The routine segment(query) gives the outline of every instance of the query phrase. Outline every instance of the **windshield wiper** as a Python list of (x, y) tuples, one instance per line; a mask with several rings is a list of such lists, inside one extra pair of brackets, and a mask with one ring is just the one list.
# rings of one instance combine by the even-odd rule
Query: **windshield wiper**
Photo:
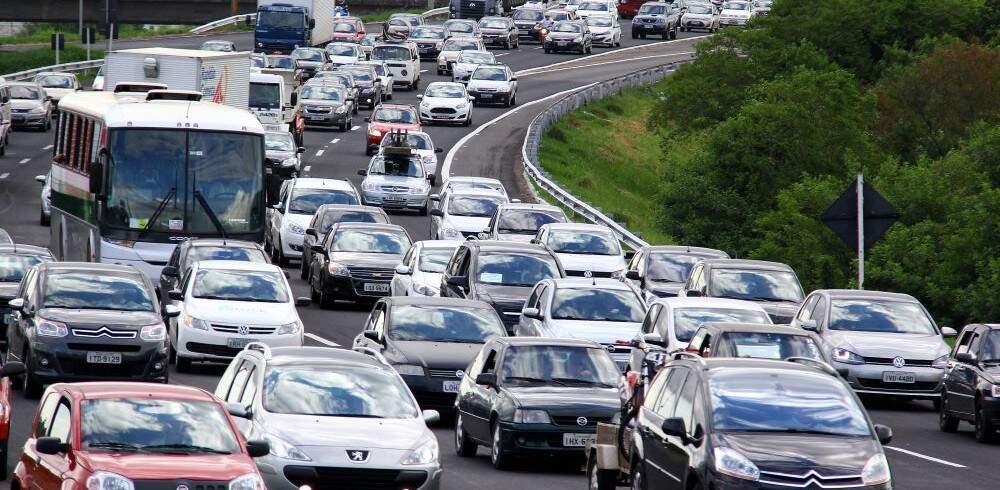
[(741, 432), (752, 432), (773, 433), (796, 434), (804, 434), (825, 435), (843, 437), (857, 437), (858, 435), (811, 429), (783, 428), (785, 429), (747, 429), (739, 431)]
[(141, 448), (132, 444), (121, 442), (94, 442), (92, 443), (87, 443), (87, 448), (102, 449), (108, 449), (114, 451), (137, 451)]
[(168, 193), (162, 198), (154, 212), (138, 235), (141, 238), (148, 232), (167, 206), (168, 202), (176, 195), (176, 187), (172, 187)]
[(231, 452), (203, 446), (178, 443), (174, 443), (172, 444), (163, 444), (142, 446), (140, 449), (149, 450), (179, 451), (184, 452), (197, 452), (217, 454), (231, 454)]
[(566, 386), (566, 383), (557, 379), (545, 379), (533, 377), (523, 376), (507, 376), (503, 379), (507, 380), (511, 380), (531, 382), (547, 384), (552, 383), (562, 386)]
[(566, 383), (574, 383), (590, 385), (596, 385), (610, 387), (614, 387), (614, 385), (600, 381), (583, 379), (575, 378), (553, 378), (553, 381), (560, 381)]
[(336, 413), (332, 414), (320, 414), (326, 416), (340, 417), (361, 418), (373, 418), (380, 419), (385, 418), (384, 416), (372, 414), (362, 414), (340, 413)]
[(210, 220), (220, 233), (223, 238), (228, 238), (225, 230), (219, 219), (206, 200), (200, 190), (195, 190), (193, 195), (205, 210)]

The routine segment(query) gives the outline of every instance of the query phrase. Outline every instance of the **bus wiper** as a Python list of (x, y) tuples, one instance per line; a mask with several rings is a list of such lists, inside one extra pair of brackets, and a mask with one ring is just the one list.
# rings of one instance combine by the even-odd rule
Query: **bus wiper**
[(210, 220), (220, 233), (223, 238), (228, 238), (225, 230), (219, 219), (206, 200), (200, 190), (194, 190), (194, 198), (199, 202), (206, 212)]
[(176, 187), (172, 187), (171, 189), (163, 198), (159, 203), (156, 209), (139, 234), (140, 239), (148, 232), (167, 206), (168, 202), (176, 195)]

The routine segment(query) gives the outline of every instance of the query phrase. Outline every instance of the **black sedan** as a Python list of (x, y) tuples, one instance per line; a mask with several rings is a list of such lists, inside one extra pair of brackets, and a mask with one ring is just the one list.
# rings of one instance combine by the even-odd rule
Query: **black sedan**
[(946, 368), (942, 387), (939, 424), (941, 430), (947, 432), (956, 432), (961, 421), (969, 421), (975, 426), (975, 438), (981, 442), (994, 442), (997, 438), (997, 431), (1000, 427), (1000, 324), (973, 324), (965, 327), (958, 337)]
[(301, 260), (300, 275), (303, 280), (309, 279), (309, 268), (312, 258), (312, 245), (323, 243), (327, 232), (337, 223), (346, 222), (379, 223), (389, 223), (389, 218), (383, 209), (377, 207), (356, 205), (338, 204), (325, 204), (317, 208), (303, 238), (303, 255)]
[(332, 308), (337, 300), (356, 301), (373, 300), (389, 295), (394, 269), (410, 246), (411, 241), (405, 229), (397, 225), (366, 223), (338, 223), (332, 227), (321, 244), (311, 245), (312, 256), (310, 265), (309, 280), (312, 301), (318, 303), (322, 309)]
[(374, 306), (362, 333), (355, 338), (354, 345), (368, 347), (381, 353), (403, 378), (423, 410), (432, 409), (450, 413), (454, 408), (460, 382), (471, 361), (478, 355), (484, 343), (492, 338), (505, 336), (506, 332), (500, 319), (493, 308), (485, 302), (448, 298), (418, 297), (391, 297), (382, 299)]
[(27, 245), (0, 245), (0, 340), (6, 347), (7, 339), (6, 331), (8, 315), (12, 312), (6, 303), (17, 297), (21, 280), (29, 268), (37, 264), (54, 260), (50, 251), (45, 248)]
[(480, 445), (491, 447), (491, 461), (498, 470), (508, 467), (514, 456), (582, 456), (586, 445), (594, 441), (598, 422), (617, 422), (620, 412), (619, 389), (622, 378), (610, 356), (599, 344), (581, 340), (539, 338), (535, 337), (499, 337), (488, 342), (469, 368), (459, 387), (455, 427), (456, 451), (460, 457), (473, 457)]

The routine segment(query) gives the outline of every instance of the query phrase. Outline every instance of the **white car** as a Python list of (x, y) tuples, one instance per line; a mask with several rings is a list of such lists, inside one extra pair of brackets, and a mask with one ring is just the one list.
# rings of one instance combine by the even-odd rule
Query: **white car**
[(51, 186), (50, 182), (51, 178), (51, 166), (48, 174), (38, 175), (35, 178), (36, 181), (42, 184), (40, 192), (41, 201), (39, 223), (43, 226), (47, 226), (50, 224), (51, 216)]
[(536, 285), (526, 300), (514, 332), (515, 336), (531, 336), (557, 338), (574, 338), (598, 342), (606, 348), (618, 367), (624, 371), (631, 360), (631, 342), (640, 332), (646, 309), (640, 294), (632, 285), (605, 278), (563, 278), (559, 279), (544, 279)]
[(299, 259), (302, 255), (302, 245), (305, 232), (317, 208), (325, 204), (360, 204), (360, 194), (348, 180), (298, 177), (284, 181), (279, 192), (279, 202), (267, 209), (267, 227), (265, 237), (265, 246), (270, 252), (274, 263), (282, 266), (287, 265), (288, 259)]
[(372, 206), (379, 206), (385, 209), (398, 209), (415, 210), (421, 215), (427, 215), (427, 203), (431, 187), (419, 156), (411, 151), (408, 155), (382, 154), (374, 156), (366, 169), (358, 172), (363, 175), (362, 188), (364, 204)]
[[(720, 298), (681, 298), (674, 297), (654, 300), (648, 307), (641, 334), (635, 338), (643, 348), (643, 343), (665, 348), (668, 353), (686, 349), (692, 337), (701, 324), (708, 322), (726, 322), (772, 324), (771, 318), (760, 305), (749, 301)], [(637, 358), (632, 366), (641, 365)]]
[[(492, 190), (501, 193), (508, 198), (507, 192), (502, 182), (498, 179), (485, 177), (459, 176), (451, 176), (444, 183), (441, 193), (447, 192), (450, 190), (460, 188)], [(436, 194), (431, 196), (431, 200), (439, 200), (439, 195)]]
[(440, 206), (430, 211), (432, 218), (431, 227), (432, 231), (431, 236), (438, 239), (461, 240), (471, 237), (476, 237), (486, 228), (499, 205), (507, 202), (507, 196), (492, 190), (458, 188), (443, 193), (440, 198)]
[(466, 19), (451, 19), (444, 22), (444, 26), (447, 32), (449, 37), (460, 37), (481, 38), (482, 35), (477, 21)]
[(486, 48), (481, 39), (466, 37), (453, 37), (445, 40), (439, 53), (437, 59), (437, 75), (445, 75), (451, 72), (453, 66), (462, 51), (486, 51)]
[(169, 297), (180, 310), (180, 315), (171, 319), (170, 338), (170, 358), (180, 372), (188, 371), (193, 361), (225, 361), (235, 356), (250, 342), (261, 342), (271, 347), (286, 346), (301, 346), (303, 342), (303, 326), (295, 307), (309, 305), (309, 298), (295, 298), (283, 271), (276, 265), (248, 262), (210, 260), (195, 262), (181, 278), (181, 289), (169, 292)]
[(516, 105), (516, 96), (518, 85), (517, 78), (509, 67), (503, 64), (496, 64), (488, 65), (484, 64), (478, 66), (467, 84), (467, 90), (474, 99), (474, 105), (495, 104), (500, 104), (506, 107)]
[(720, 27), (731, 26), (731, 25), (742, 26), (746, 25), (754, 14), (750, 1), (727, 1), (722, 4), (722, 9), (719, 15), (719, 23)]
[[(408, 131), (406, 134), (408, 143), (412, 151), (420, 157), (425, 173), (433, 186), (437, 181), (437, 176), (436, 172), (438, 161), (436, 153), (441, 153), (443, 149), (435, 147), (430, 135), (422, 131)], [(386, 147), (389, 145), (391, 138), (383, 138), (380, 145), (379, 154), (383, 153)]]
[(417, 45), (410, 41), (394, 43), (380, 42), (373, 46), (370, 60), (383, 62), (393, 77), (393, 83), (403, 85), (409, 90), (414, 90), (418, 88), (420, 80), (421, 63)]
[(686, 31), (703, 30), (709, 32), (714, 32), (718, 30), (720, 20), (718, 12), (712, 4), (689, 4), (681, 19), (680, 24), (680, 31)]
[(464, 126), (469, 126), (472, 122), (473, 99), (469, 95), (464, 84), (452, 82), (435, 82), (428, 85), (423, 94), (416, 97), (421, 100), (419, 111), (421, 124), (444, 123), (460, 123)]
[(455, 82), (467, 83), (472, 74), (479, 65), (484, 64), (492, 64), (497, 61), (493, 53), (488, 51), (462, 51), (456, 61), (452, 68), (452, 80)]
[(620, 23), (617, 16), (598, 14), (594, 14), (587, 17), (586, 21), (590, 29), (592, 36), (592, 43), (595, 45), (601, 45), (611, 47), (615, 47), (620, 46), (622, 32)]
[(592, 15), (608, 15), (618, 17), (617, 6), (613, 3), (606, 0), (584, 0), (579, 3), (575, 10), (576, 14), (582, 19), (586, 19)]
[(558, 2), (558, 6), (556, 7), (564, 10), (572, 12), (576, 12), (576, 11), (583, 0), (563, 0)]
[(543, 204), (511, 202), (499, 206), (496, 213), (491, 219), (486, 230), (478, 238), (483, 239), (521, 242), (527, 243), (533, 240), (542, 226), (549, 223), (565, 223), (569, 221), (562, 209), (553, 205)]
[(540, 228), (533, 242), (543, 245), (554, 253), (568, 276), (619, 277), (623, 275), (627, 266), (619, 240), (611, 229), (602, 225), (586, 223), (553, 223), (544, 225)]
[(403, 258), (401, 263), (396, 266), (393, 278), (390, 283), (390, 295), (395, 296), (439, 296), (442, 273), (461, 241), (455, 240), (427, 240), (414, 242)]
[(50, 97), (58, 110), (58, 103), (63, 96), (81, 90), (81, 85), (75, 74), (62, 72), (43, 72), (35, 75), (33, 82), (38, 84), (45, 89), (46, 95)]
[(328, 56), (330, 65), (335, 66), (354, 64), (367, 58), (359, 44), (346, 42), (334, 42), (329, 44), (325, 47)]
[(382, 100), (391, 100), (393, 97), (393, 75), (384, 61), (362, 61), (357, 64), (370, 65), (374, 66), (376, 72), (379, 78), (382, 89)]

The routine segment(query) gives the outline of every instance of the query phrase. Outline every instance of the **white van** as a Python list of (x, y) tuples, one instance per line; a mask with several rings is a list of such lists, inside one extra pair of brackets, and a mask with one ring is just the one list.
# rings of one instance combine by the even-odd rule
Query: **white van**
[(421, 68), (417, 44), (408, 40), (404, 42), (380, 42), (375, 44), (372, 51), (371, 59), (384, 62), (393, 75), (393, 83), (404, 86), (411, 90), (417, 89), (419, 85), (419, 76)]

